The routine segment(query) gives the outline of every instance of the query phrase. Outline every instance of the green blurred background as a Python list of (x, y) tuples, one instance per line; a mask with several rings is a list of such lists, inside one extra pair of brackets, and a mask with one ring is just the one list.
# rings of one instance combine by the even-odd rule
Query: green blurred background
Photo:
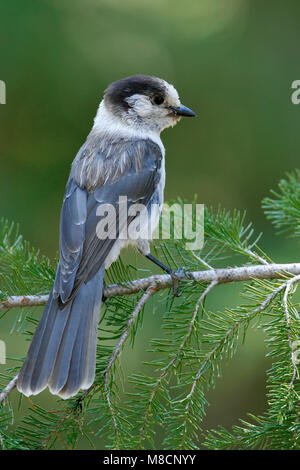
[[(53, 259), (58, 247), (58, 230), (60, 207), (71, 162), (89, 132), (103, 91), (111, 81), (137, 73), (156, 75), (174, 84), (179, 91), (183, 103), (196, 111), (199, 118), (182, 122), (173, 130), (164, 131), (163, 138), (166, 148), (166, 200), (179, 196), (192, 199), (197, 192), (199, 202), (209, 205), (246, 209), (258, 232), (263, 231), (264, 235), (261, 245), (275, 261), (297, 261), (298, 246), (292, 241), (275, 237), (261, 210), (261, 201), (287, 171), (297, 167), (300, 147), (299, 128), (300, 107), (291, 103), (291, 82), (300, 78), (299, 61), (299, 32), (300, 4), (298, 0), (271, 0), (263, 2), (256, 0), (49, 0), (5, 1), (0, 2), (0, 79), (7, 83), (7, 105), (0, 105), (0, 136), (1, 182), (0, 215), (18, 222), (25, 238)], [(210, 407), (204, 424), (207, 429), (223, 423), (228, 428), (247, 412), (260, 413), (265, 409), (265, 372), (269, 363), (264, 357), (263, 333), (253, 330), (237, 356), (225, 369), (224, 377), (218, 380), (216, 389), (209, 394)], [(22, 336), (8, 335), (16, 316), (11, 311), (1, 323), (0, 336), (7, 341), (7, 354), (12, 357), (24, 354), (27, 347)], [(209, 306), (213, 308), (234, 305), (240, 301), (238, 286), (224, 286), (215, 290)], [(149, 312), (137, 343), (137, 350), (144, 351), (146, 343), (160, 326), (160, 314)], [(140, 366), (140, 355), (136, 352), (127, 366), (131, 372)], [(41, 399), (44, 406), (53, 406), (53, 398), (45, 391)], [(103, 444), (100, 438), (96, 443), (100, 449)], [(81, 447), (89, 447), (83, 439)], [(0, 364), (0, 373), (6, 368)]]

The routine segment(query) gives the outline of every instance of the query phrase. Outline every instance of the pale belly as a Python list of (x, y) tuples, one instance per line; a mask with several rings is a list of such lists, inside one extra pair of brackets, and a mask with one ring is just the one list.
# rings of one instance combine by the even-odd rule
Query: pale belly
[(148, 205), (129, 225), (115, 242), (105, 261), (105, 269), (108, 269), (112, 263), (118, 259), (121, 249), (131, 245), (137, 247), (140, 252), (145, 255), (151, 252), (149, 243), (152, 239), (152, 235), (158, 224), (164, 200), (165, 174), (165, 170), (164, 159), (161, 168), (161, 176), (159, 184)]

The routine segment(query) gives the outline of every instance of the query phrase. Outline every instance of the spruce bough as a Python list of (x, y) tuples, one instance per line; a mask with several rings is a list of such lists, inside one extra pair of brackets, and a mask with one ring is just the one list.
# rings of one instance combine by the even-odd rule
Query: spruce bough
[[(255, 236), (252, 225), (245, 222), (245, 214), (235, 211), (205, 209), (205, 244), (200, 253), (185, 250), (185, 240), (165, 240), (153, 247), (159, 257), (175, 270), (184, 267), (178, 299), (173, 297), (172, 280), (169, 275), (150, 275), (120, 260), (113, 264), (106, 276), (105, 301), (99, 326), (96, 381), (91, 388), (66, 401), (58, 399), (55, 408), (45, 409), (38, 404), (38, 396), (29, 402), (20, 397), (19, 407), (25, 416), (20, 423), (14, 425), (15, 401), (12, 407), (11, 398), (16, 394), (15, 385), (17, 374), (24, 358), (14, 359), (15, 366), (0, 375), (0, 449), (74, 449), (83, 437), (92, 449), (97, 436), (103, 437), (107, 449), (138, 449), (149, 448), (172, 449), (300, 449), (300, 410), (299, 361), (300, 357), (299, 306), (293, 297), (300, 278), (300, 263), (277, 265), (258, 246), (259, 237)], [(237, 352), (237, 347), (247, 335), (249, 325), (253, 325), (254, 319), (256, 328), (262, 329), (272, 365), (267, 372), (267, 411), (261, 416), (251, 415), (230, 430), (221, 426), (208, 432), (201, 429), (207, 406), (207, 391), (219, 383), (215, 378), (221, 374), (224, 360), (230, 361)], [(0, 322), (4, 315), (17, 315), (13, 335), (20, 331), (30, 339), (38, 321), (37, 305), (45, 303), (55, 275), (55, 265), (25, 242), (14, 225), (2, 220), (0, 226)], [(263, 201), (263, 209), (278, 233), (286, 233), (290, 236), (300, 237), (300, 172), (295, 170), (279, 183), (279, 189)], [(152, 312), (161, 317), (162, 325), (146, 347), (148, 360), (130, 376), (122, 374), (124, 361), (136, 357), (136, 342), (143, 325), (143, 316)], [(222, 283), (241, 282), (243, 302), (234, 308), (224, 307), (222, 312), (213, 312), (206, 309), (205, 302)], [(22, 307), (12, 311), (10, 307)]]

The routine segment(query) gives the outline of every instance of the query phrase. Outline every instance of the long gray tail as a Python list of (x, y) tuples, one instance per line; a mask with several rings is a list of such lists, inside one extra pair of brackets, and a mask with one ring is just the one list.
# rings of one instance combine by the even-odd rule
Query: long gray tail
[(53, 298), (52, 291), (39, 324), (32, 340), (27, 357), (19, 374), (17, 385), (18, 390), (26, 396), (38, 394), (48, 386), (51, 393), (56, 394), (65, 399), (75, 395), (81, 389), (87, 389), (93, 384), (95, 375), (97, 335), (97, 329), (101, 304), (104, 269), (104, 266), (90, 281), (82, 285), (73, 300), (64, 307), (60, 307), (58, 299)]

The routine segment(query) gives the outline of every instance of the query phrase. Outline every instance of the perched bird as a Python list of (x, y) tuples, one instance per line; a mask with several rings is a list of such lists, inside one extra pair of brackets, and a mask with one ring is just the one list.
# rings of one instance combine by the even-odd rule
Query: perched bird
[[(142, 212), (151, 223), (151, 233), (158, 222), (163, 202), (165, 179), (164, 147), (160, 138), (161, 131), (176, 124), (182, 116), (195, 116), (194, 112), (181, 104), (176, 89), (162, 79), (150, 76), (136, 75), (116, 81), (108, 87), (100, 104), (90, 133), (73, 162), (62, 205), (60, 224), (60, 257), (55, 279), (48, 301), (31, 343), (27, 356), (18, 377), (17, 387), (25, 396), (36, 395), (48, 386), (51, 393), (66, 399), (74, 395), (81, 389), (87, 389), (93, 384), (95, 375), (97, 332), (102, 296), (104, 271), (118, 258), (121, 248), (132, 242), (141, 253), (167, 271), (172, 272), (150, 254), (149, 234), (143, 232)], [(108, 207), (114, 208), (108, 218), (106, 236), (98, 236), (105, 231), (98, 222), (105, 219), (104, 210)], [(130, 227), (140, 225), (140, 237), (130, 237)], [(146, 208), (138, 215), (130, 212), (134, 204), (139, 204)], [(126, 217), (121, 211), (121, 201), (126, 200)], [(117, 220), (113, 221), (113, 214)]]

